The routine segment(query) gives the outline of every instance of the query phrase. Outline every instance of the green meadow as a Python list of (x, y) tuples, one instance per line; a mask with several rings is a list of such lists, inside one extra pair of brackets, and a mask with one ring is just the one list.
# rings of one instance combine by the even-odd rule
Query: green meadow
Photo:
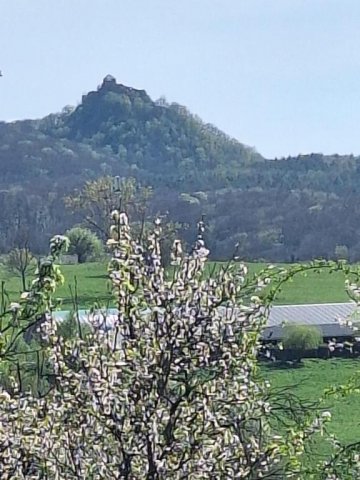
[[(360, 360), (334, 359), (336, 360), (305, 360), (302, 368), (290, 369), (279, 369), (264, 365), (260, 368), (264, 377), (269, 379), (273, 387), (291, 386), (292, 392), (309, 401), (318, 399), (326, 388), (346, 382), (360, 367)], [(112, 298), (106, 272), (106, 263), (86, 263), (77, 265), (62, 265), (61, 269), (65, 277), (65, 284), (58, 289), (56, 296), (62, 299), (63, 309), (71, 308), (76, 291), (78, 306), (83, 307), (89, 307), (95, 302), (111, 305)], [(345, 277), (342, 272), (338, 272), (330, 274), (325, 270), (320, 273), (308, 273), (307, 276), (299, 275), (291, 282), (286, 285), (276, 300), (276, 304), (294, 304), (340, 302), (348, 301), (344, 286)], [(324, 409), (330, 410), (333, 416), (333, 420), (330, 425), (330, 431), (337, 434), (340, 439), (346, 442), (356, 441), (360, 435), (360, 428), (356, 413), (360, 410), (360, 396), (352, 395), (347, 398), (327, 400), (324, 405)], [(21, 284), (19, 278), (10, 274), (0, 267), (0, 279), (4, 282), (6, 291), (10, 300), (16, 300), (20, 293)], [(249, 268), (250, 275), (264, 268), (266, 264), (250, 263)], [(316, 447), (319, 454), (327, 452), (327, 446), (319, 439)]]
[[(323, 303), (328, 303), (345, 302), (349, 300), (345, 290), (345, 275), (342, 271), (330, 273), (328, 269), (324, 269), (319, 273), (310, 271), (305, 274), (299, 274), (286, 284), (275, 300), (275, 304), (300, 304)], [(259, 271), (264, 268), (267, 264), (253, 263), (249, 263), (249, 269), (250, 273)], [(286, 268), (286, 264), (280, 265)]]
[[(322, 397), (325, 390), (334, 386), (344, 384), (355, 374), (360, 372), (360, 359), (348, 359), (338, 358), (329, 360), (304, 360), (301, 368), (292, 368), (280, 369), (269, 364), (261, 366), (261, 372), (264, 378), (268, 379), (273, 388), (288, 387), (292, 393), (307, 402), (317, 401)], [(360, 418), (358, 414), (360, 410), (360, 394), (352, 394), (343, 398), (325, 398), (323, 402), (323, 409), (331, 412), (332, 418), (327, 427), (328, 432), (335, 434), (338, 439), (345, 444), (349, 444), (358, 441), (360, 434)], [(319, 455), (329, 452), (329, 445), (323, 441), (323, 437), (318, 437), (314, 446), (314, 450)]]
[[(57, 289), (55, 296), (62, 299), (62, 304), (64, 308), (70, 308), (73, 304), (75, 296), (80, 307), (88, 307), (94, 304), (94, 302), (108, 303), (112, 300), (107, 274), (107, 267), (106, 263), (98, 263), (94, 262), (74, 265), (61, 265), (61, 270), (65, 278), (65, 283)], [(20, 278), (10, 274), (0, 265), (0, 279), (3, 283), (7, 294), (10, 300), (15, 300), (19, 297), (21, 288)], [(30, 283), (32, 279), (32, 275), (28, 274), (28, 282)]]
[[(106, 263), (87, 263), (75, 265), (62, 265), (61, 269), (65, 277), (65, 284), (58, 289), (56, 296), (63, 299), (63, 307), (70, 307), (73, 302), (73, 297), (77, 291), (78, 306), (87, 307), (96, 302), (107, 303), (112, 301), (109, 283), (107, 279), (107, 268)], [(329, 303), (347, 301), (347, 296), (344, 287), (345, 278), (343, 272), (337, 272), (330, 274), (326, 269), (319, 273), (309, 272), (306, 276), (299, 274), (290, 282), (286, 284), (274, 303), (281, 304)], [(0, 280), (4, 282), (6, 292), (11, 300), (17, 300), (21, 287), (20, 278), (8, 273), (5, 269), (0, 266)], [(250, 275), (259, 271), (265, 267), (265, 263), (248, 263)], [(215, 264), (209, 264), (209, 272)], [(28, 279), (31, 281), (31, 274)]]

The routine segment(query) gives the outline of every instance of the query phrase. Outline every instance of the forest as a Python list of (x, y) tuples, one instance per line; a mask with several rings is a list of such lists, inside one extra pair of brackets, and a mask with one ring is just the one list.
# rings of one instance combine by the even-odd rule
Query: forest
[(142, 187), (151, 187), (153, 193), (147, 203), (146, 216), (163, 215), (179, 226), (179, 233), (185, 241), (191, 242), (193, 225), (204, 215), (207, 227), (207, 240), (213, 259), (221, 260), (231, 257), (237, 244), (237, 254), (241, 259), (290, 262), (319, 257), (327, 259), (342, 257), (354, 261), (360, 260), (360, 157), (352, 155), (324, 155), (316, 153), (294, 157), (267, 159), (255, 150), (226, 135), (214, 126), (206, 123), (178, 103), (168, 103), (164, 97), (153, 101), (145, 91), (131, 88), (118, 83), (112, 75), (107, 75), (97, 89), (84, 95), (77, 106), (66, 106), (60, 113), (53, 113), (41, 119), (0, 123), (0, 254), (26, 243), (34, 253), (44, 253), (50, 237), (82, 222), (83, 212), (66, 207), (66, 198), (81, 191), (86, 183), (100, 178), (131, 177)]

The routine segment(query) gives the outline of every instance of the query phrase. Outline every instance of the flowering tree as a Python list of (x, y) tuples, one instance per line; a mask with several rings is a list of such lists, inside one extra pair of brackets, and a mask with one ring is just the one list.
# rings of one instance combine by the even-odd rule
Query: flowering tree
[[(11, 378), (11, 388), (0, 390), (0, 479), (221, 479), (300, 478), (303, 474), (301, 456), (314, 433), (321, 432), (329, 415), (303, 411), (300, 419), (280, 432), (274, 421), (269, 385), (260, 379), (256, 360), (259, 337), (268, 313), (268, 300), (275, 294), (273, 289), (262, 301), (257, 294), (275, 277), (274, 271), (266, 270), (258, 277), (250, 278), (243, 264), (229, 263), (210, 276), (204, 273), (208, 252), (203, 239), (204, 224), (199, 222), (197, 239), (191, 254), (183, 254), (180, 242), (175, 241), (172, 256), (174, 270), (171, 278), (167, 278), (161, 265), (160, 244), (161, 222), (157, 220), (144, 246), (133, 239), (126, 214), (114, 210), (108, 245), (112, 252), (109, 268), (118, 314), (112, 329), (105, 328), (106, 318), (95, 317), (90, 329), (84, 332), (79, 322), (77, 336), (66, 340), (58, 334), (52, 312), (56, 306), (52, 297), (58, 282), (63, 281), (55, 260), (68, 241), (63, 236), (52, 239), (50, 256), (41, 262), (31, 290), (23, 294), (20, 304), (11, 304), (6, 317), (5, 336), (0, 353), (4, 361), (11, 361), (15, 353), (14, 344), (30, 328), (36, 326), (39, 346), (51, 373), (48, 389), (22, 389), (20, 374)], [(314, 466), (303, 478), (320, 478)], [(282, 273), (279, 285), (287, 275)]]

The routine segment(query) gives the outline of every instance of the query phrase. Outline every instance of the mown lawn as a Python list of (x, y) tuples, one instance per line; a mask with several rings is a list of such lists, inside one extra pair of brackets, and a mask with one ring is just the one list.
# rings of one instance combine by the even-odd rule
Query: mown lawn
[[(345, 280), (345, 275), (341, 272), (334, 272), (330, 274), (328, 270), (324, 269), (321, 273), (315, 273), (311, 271), (305, 274), (299, 274), (294, 277), (292, 281), (287, 283), (279, 294), (275, 302), (277, 304), (295, 304), (318, 303), (347, 302), (348, 298), (344, 288)], [(249, 275), (257, 273), (266, 267), (266, 263), (246, 263), (249, 269)], [(291, 264), (278, 264), (283, 267), (291, 267)], [(207, 268), (211, 272), (213, 264)]]
[[(326, 303), (347, 301), (347, 296), (344, 287), (345, 276), (340, 271), (330, 274), (325, 270), (320, 274), (311, 272), (306, 275), (299, 275), (291, 282), (287, 284), (277, 298), (275, 303), (283, 304)], [(102, 303), (111, 302), (111, 295), (107, 279), (105, 263), (87, 263), (76, 265), (61, 265), (65, 278), (65, 284), (58, 289), (57, 296), (63, 299), (63, 307), (70, 307), (72, 299), (70, 288), (74, 291), (76, 278), (79, 306), (87, 307), (98, 301)], [(0, 281), (4, 281), (6, 290), (13, 301), (17, 299), (21, 288), (20, 279), (15, 276), (11, 275), (0, 266)], [(248, 263), (250, 274), (258, 272), (266, 265), (262, 263)], [(214, 264), (209, 263), (208, 272), (212, 271)]]
[[(273, 387), (282, 387), (286, 386), (291, 387), (291, 391), (306, 401), (317, 401), (322, 395), (324, 390), (332, 386), (339, 385), (346, 383), (355, 373), (360, 372), (360, 360), (338, 358), (330, 360), (303, 360), (303, 367), (297, 368), (278, 369), (280, 368), (269, 365), (262, 365), (261, 370), (263, 377), (268, 379)], [(328, 426), (329, 432), (333, 433), (343, 442), (347, 444), (358, 441), (360, 434), (360, 417), (358, 413), (360, 410), (360, 394), (353, 394), (344, 398), (330, 398), (326, 399), (323, 405), (325, 410), (329, 410), (332, 415), (332, 420)], [(330, 449), (321, 436), (316, 443), (316, 452), (321, 455)]]
[[(294, 277), (292, 281), (286, 284), (278, 296), (275, 303), (280, 304), (293, 304), (322, 303), (345, 302), (349, 300), (344, 287), (345, 281), (345, 275), (341, 272), (334, 272), (330, 274), (328, 270), (324, 269), (321, 273), (309, 272), (305, 275), (301, 273)], [(249, 263), (249, 272), (257, 272), (264, 268), (266, 264), (253, 263)], [(281, 264), (285, 267), (290, 265)]]
[[(112, 301), (105, 263), (86, 263), (75, 265), (62, 265), (61, 268), (65, 278), (65, 283), (57, 291), (55, 296), (62, 299), (62, 303), (65, 308), (70, 308), (73, 302), (72, 298), (77, 290), (78, 303), (80, 307), (87, 307), (93, 305), (95, 301), (104, 304)], [(11, 300), (16, 300), (19, 295), (21, 287), (20, 278), (10, 275), (7, 271), (0, 267), (0, 280), (5, 282), (5, 288)], [(29, 275), (29, 282), (33, 278)]]

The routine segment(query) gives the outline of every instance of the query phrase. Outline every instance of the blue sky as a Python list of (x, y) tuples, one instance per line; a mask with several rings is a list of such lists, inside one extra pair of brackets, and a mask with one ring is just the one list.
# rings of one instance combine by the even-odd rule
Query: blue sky
[(106, 74), (111, 73), (123, 84), (144, 89), (155, 99), (163, 94), (168, 100), (186, 105), (190, 110), (268, 157), (311, 152), (360, 154), (360, 0), (0, 0), (0, 68), (4, 75), (0, 80), (0, 120), (35, 118), (60, 110), (67, 104), (76, 105), (87, 91), (94, 90)]

